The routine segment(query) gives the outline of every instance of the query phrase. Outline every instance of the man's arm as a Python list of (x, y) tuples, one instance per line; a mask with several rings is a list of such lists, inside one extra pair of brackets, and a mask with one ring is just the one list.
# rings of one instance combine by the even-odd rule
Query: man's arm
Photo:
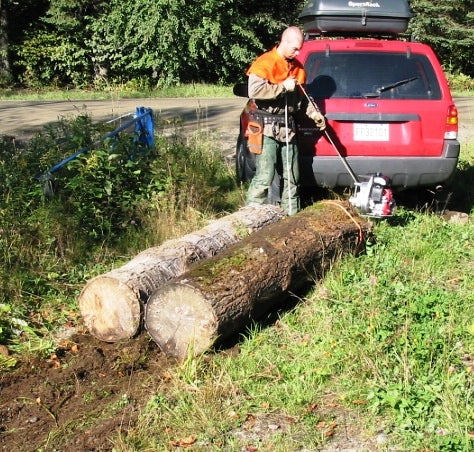
[(248, 96), (251, 98), (265, 100), (275, 99), (285, 92), (294, 90), (294, 81), (293, 84), (293, 89), (291, 89), (291, 86), (285, 87), (285, 83), (292, 85), (286, 80), (281, 83), (272, 84), (267, 80), (256, 75), (251, 72), (248, 79)]

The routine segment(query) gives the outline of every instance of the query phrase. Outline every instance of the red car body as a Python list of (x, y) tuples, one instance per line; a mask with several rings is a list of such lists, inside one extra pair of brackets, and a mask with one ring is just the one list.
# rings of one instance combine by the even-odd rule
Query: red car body
[[(315, 101), (326, 118), (330, 136), (357, 176), (381, 173), (389, 177), (393, 188), (431, 187), (447, 184), (452, 177), (458, 162), (460, 145), (457, 140), (458, 116), (444, 72), (436, 55), (430, 47), (422, 43), (393, 39), (315, 37), (305, 40), (297, 58), (304, 64), (307, 74), (306, 91)], [(297, 115), (298, 139), (300, 155), (301, 185), (326, 187), (351, 186), (353, 182), (336, 150), (324, 134), (318, 131), (312, 122), (303, 112)], [(250, 179), (255, 168), (254, 158), (246, 148), (246, 132), (249, 110), (255, 106), (250, 99), (241, 116), (241, 130), (237, 146), (237, 175), (242, 180)]]

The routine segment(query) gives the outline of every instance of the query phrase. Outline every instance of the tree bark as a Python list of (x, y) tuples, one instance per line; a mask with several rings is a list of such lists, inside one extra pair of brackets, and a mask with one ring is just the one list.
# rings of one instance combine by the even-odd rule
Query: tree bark
[(143, 307), (150, 295), (167, 281), (184, 273), (192, 263), (215, 255), (254, 231), (281, 219), (286, 215), (279, 207), (267, 205), (252, 207), (244, 207), (234, 213), (214, 221), (202, 229), (175, 240), (170, 240), (159, 246), (145, 250), (123, 266), (89, 280), (77, 299), (84, 323), (92, 335), (104, 341), (113, 342), (132, 337), (138, 333), (142, 327)]
[(4, 83), (9, 80), (11, 74), (10, 70), (9, 55), (9, 44), (7, 31), (8, 27), (7, 6), (6, 8), (5, 0), (0, 0), (0, 87)]
[(254, 233), (217, 256), (195, 264), (189, 271), (155, 291), (150, 297), (146, 306), (145, 327), (159, 347), (167, 354), (182, 359), (188, 356), (197, 356), (211, 347), (218, 339), (222, 340), (239, 331), (252, 320), (267, 312), (291, 292), (321, 277), (331, 265), (341, 254), (357, 250), (364, 244), (363, 235), (370, 230), (370, 224), (349, 210), (348, 205), (330, 200), (317, 204), (279, 222)]

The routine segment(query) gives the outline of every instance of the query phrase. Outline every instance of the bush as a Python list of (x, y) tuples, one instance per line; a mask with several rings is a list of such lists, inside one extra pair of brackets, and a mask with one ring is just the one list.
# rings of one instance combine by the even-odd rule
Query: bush
[(452, 91), (461, 92), (465, 92), (474, 93), (474, 79), (462, 73), (453, 73), (447, 72), (446, 75), (450, 87)]

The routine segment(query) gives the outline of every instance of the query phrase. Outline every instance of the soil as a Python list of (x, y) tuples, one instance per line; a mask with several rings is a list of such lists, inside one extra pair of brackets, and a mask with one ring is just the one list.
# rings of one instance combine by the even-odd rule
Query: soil
[[(157, 390), (165, 391), (168, 376), (167, 371), (177, 363), (163, 354), (145, 333), (132, 340), (121, 343), (110, 344), (99, 341), (85, 332), (80, 332), (63, 342), (55, 354), (48, 359), (36, 359), (24, 364), (16, 371), (0, 376), (0, 446), (2, 451), (32, 452), (41, 450), (45, 452), (62, 451), (113, 451), (114, 441), (120, 433), (124, 434), (134, 426), (141, 411), (147, 402)], [(352, 451), (378, 451), (381, 443), (386, 441), (380, 434), (371, 438), (363, 437), (360, 430), (361, 423), (355, 412), (339, 404), (337, 394), (328, 394), (312, 409), (322, 420), (316, 428), (330, 440), (321, 452)], [(294, 420), (286, 415), (275, 413), (250, 414), (242, 426), (228, 433), (249, 443), (254, 443), (286, 430)], [(238, 344), (223, 353), (238, 353)]]
[[(113, 450), (109, 437), (125, 431), (133, 426), (141, 407), (163, 382), (163, 371), (173, 364), (157, 348), (145, 334), (124, 343), (109, 344), (100, 341), (83, 332), (75, 334), (63, 342), (49, 359), (34, 359), (30, 362), (22, 364), (16, 371), (2, 375), (0, 379), (1, 392), (0, 401), (0, 445), (3, 451), (55, 451), (102, 451)], [(120, 407), (120, 402), (125, 396), (127, 400), (126, 410), (111, 410), (112, 406)], [(103, 416), (109, 410), (111, 415)]]

